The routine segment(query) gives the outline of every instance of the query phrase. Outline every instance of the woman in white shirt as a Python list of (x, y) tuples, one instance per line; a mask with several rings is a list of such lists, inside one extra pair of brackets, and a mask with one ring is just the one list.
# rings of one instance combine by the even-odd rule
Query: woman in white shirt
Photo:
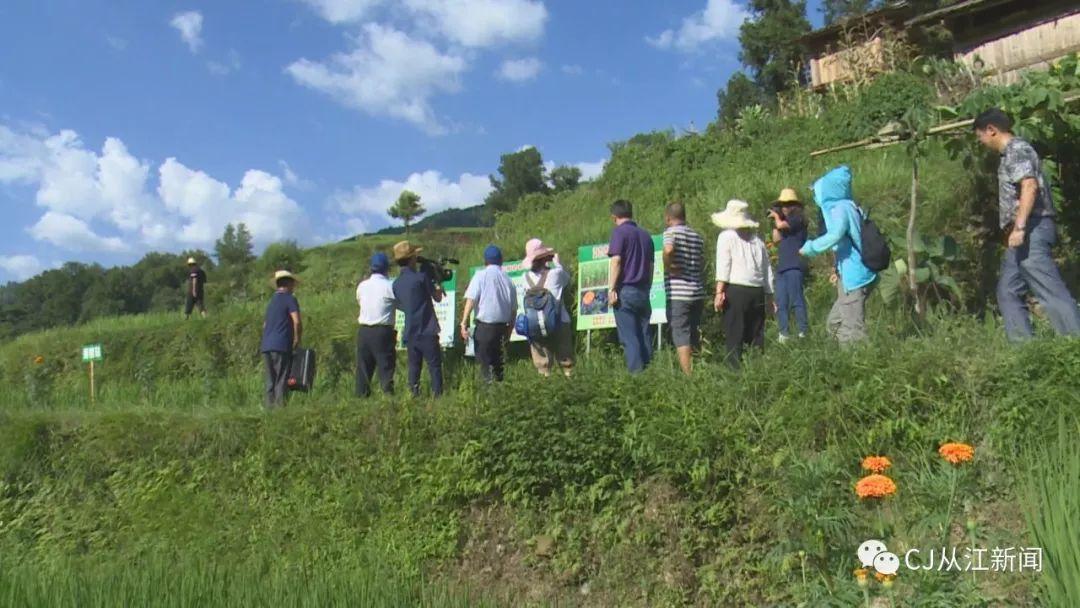
[(573, 329), (569, 313), (562, 298), (564, 289), (570, 282), (570, 275), (562, 268), (555, 250), (546, 246), (539, 238), (533, 238), (526, 243), (523, 265), (530, 269), (526, 274), (526, 285), (540, 286), (543, 279), (543, 285), (559, 303), (561, 309), (560, 316), (561, 321), (557, 330), (550, 337), (530, 341), (531, 358), (538, 372), (545, 376), (550, 376), (557, 363), (566, 377), (571, 376), (574, 364)]
[(747, 345), (763, 348), (767, 305), (774, 291), (774, 279), (766, 245), (754, 231), (759, 225), (748, 214), (748, 202), (731, 199), (724, 211), (712, 215), (711, 220), (722, 230), (717, 240), (715, 310), (723, 313), (727, 362), (732, 368), (739, 369), (743, 349)]

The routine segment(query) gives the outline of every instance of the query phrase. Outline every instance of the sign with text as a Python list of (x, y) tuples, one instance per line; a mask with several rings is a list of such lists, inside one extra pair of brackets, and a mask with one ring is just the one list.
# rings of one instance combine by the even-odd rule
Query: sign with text
[[(614, 328), (615, 324), (613, 310), (609, 304), (608, 289), (609, 268), (608, 243), (579, 247), (578, 311), (576, 330), (581, 331)], [(664, 277), (662, 257), (663, 247), (663, 237), (659, 235), (652, 236), (655, 252), (653, 278), (650, 293), (650, 302), (652, 309), (650, 324), (666, 323), (666, 301), (664, 289)]]
[(82, 361), (87, 362), (102, 361), (103, 359), (102, 344), (90, 344), (82, 347)]

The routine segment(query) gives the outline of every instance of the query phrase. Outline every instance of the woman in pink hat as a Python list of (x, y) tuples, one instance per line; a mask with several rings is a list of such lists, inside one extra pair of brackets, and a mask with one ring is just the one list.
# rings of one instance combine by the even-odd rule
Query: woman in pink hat
[(545, 376), (550, 376), (557, 363), (567, 378), (571, 375), (574, 363), (573, 330), (570, 316), (562, 297), (564, 289), (570, 282), (570, 275), (562, 268), (555, 250), (547, 246), (539, 238), (533, 238), (526, 243), (523, 265), (529, 269), (525, 276), (527, 287), (542, 287), (548, 290), (561, 307), (561, 322), (558, 329), (552, 335), (545, 338), (530, 341), (531, 358), (538, 371)]

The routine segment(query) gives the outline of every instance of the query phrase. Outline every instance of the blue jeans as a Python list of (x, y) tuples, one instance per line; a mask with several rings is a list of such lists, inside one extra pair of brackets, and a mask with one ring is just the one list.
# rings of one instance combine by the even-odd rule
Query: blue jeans
[(1010, 341), (1022, 341), (1033, 337), (1033, 330), (1025, 297), (1029, 290), (1039, 301), (1056, 332), (1062, 336), (1080, 336), (1080, 310), (1067, 288), (1051, 255), (1051, 250), (1057, 239), (1056, 226), (1052, 218), (1039, 217), (1030, 219), (1029, 232), (1023, 245), (1018, 248), (1007, 248), (1003, 257), (1000, 278), (997, 287), (997, 301), (1004, 320), (1006, 334)]
[(618, 306), (613, 310), (619, 340), (623, 347), (627, 368), (632, 373), (640, 372), (650, 363), (652, 353), (649, 326), (651, 315), (651, 307), (649, 297), (649, 289), (631, 285), (622, 285), (618, 291)]
[(808, 330), (808, 323), (807, 310), (803, 286), (804, 278), (802, 270), (795, 268), (781, 271), (777, 276), (775, 290), (778, 309), (777, 317), (780, 335), (789, 336), (789, 314), (793, 309), (795, 316), (799, 334), (806, 334)]

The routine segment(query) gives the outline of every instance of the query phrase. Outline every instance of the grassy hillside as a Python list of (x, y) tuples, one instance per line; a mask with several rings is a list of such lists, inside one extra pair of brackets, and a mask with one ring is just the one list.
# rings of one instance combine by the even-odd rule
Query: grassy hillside
[[(307, 251), (300, 301), (306, 317), (306, 342), (321, 354), (316, 390), (271, 416), (261, 411), (257, 345), (263, 302), (236, 303), (185, 323), (177, 314), (104, 319), (73, 328), (28, 334), (0, 347), (0, 496), (0, 601), (13, 605), (112, 605), (156, 600), (173, 605), (355, 605), (366, 596), (375, 605), (791, 606), (853, 606), (867, 599), (852, 573), (859, 543), (880, 537), (898, 554), (910, 548), (1043, 546), (1045, 573), (904, 572), (890, 590), (874, 582), (866, 593), (905, 606), (1067, 605), (1044, 582), (1070, 579), (1068, 524), (1080, 510), (1075, 484), (1055, 502), (1031, 490), (1046, 470), (1072, 470), (1033, 448), (1076, 435), (1080, 341), (1047, 340), (1009, 348), (993, 315), (984, 316), (986, 279), (995, 273), (982, 226), (995, 205), (982, 175), (934, 141), (925, 160), (918, 227), (927, 234), (953, 234), (962, 253), (949, 269), (964, 290), (960, 307), (941, 306), (917, 324), (903, 306), (871, 300), (869, 343), (841, 352), (820, 327), (833, 292), (818, 265), (810, 289), (812, 337), (796, 344), (769, 347), (736, 376), (718, 363), (718, 319), (706, 315), (706, 353), (692, 381), (683, 380), (668, 350), (640, 377), (624, 375), (618, 350), (599, 334), (573, 379), (541, 380), (519, 350), (502, 386), (482, 387), (459, 351), (447, 356), (448, 394), (444, 399), (351, 398), (355, 319), (354, 287), (372, 250), (387, 250), (399, 236), (368, 236)], [(782, 186), (806, 187), (827, 168), (846, 161), (855, 172), (856, 194), (887, 232), (897, 233), (906, 220), (911, 165), (901, 146), (811, 160), (809, 151), (869, 134), (929, 87), (899, 75), (817, 115), (743, 121), (738, 128), (682, 138), (652, 133), (616, 146), (602, 177), (567, 194), (528, 197), (490, 229), (431, 231), (412, 236), (433, 255), (451, 255), (471, 266), (491, 241), (516, 260), (527, 239), (538, 235), (556, 247), (573, 270), (578, 246), (605, 241), (611, 227), (606, 208), (614, 198), (630, 198), (644, 227), (659, 232), (663, 203), (676, 198), (688, 204), (691, 224), (716, 239), (706, 217), (733, 197), (748, 199), (760, 216)], [(884, 502), (860, 501), (853, 491), (864, 455), (888, 455), (898, 494)], [(78, 347), (91, 341), (105, 344), (98, 401), (90, 405)], [(936, 453), (946, 440), (973, 444), (975, 461), (956, 469)], [(1067, 273), (1075, 277), (1075, 251), (1064, 250)]]

